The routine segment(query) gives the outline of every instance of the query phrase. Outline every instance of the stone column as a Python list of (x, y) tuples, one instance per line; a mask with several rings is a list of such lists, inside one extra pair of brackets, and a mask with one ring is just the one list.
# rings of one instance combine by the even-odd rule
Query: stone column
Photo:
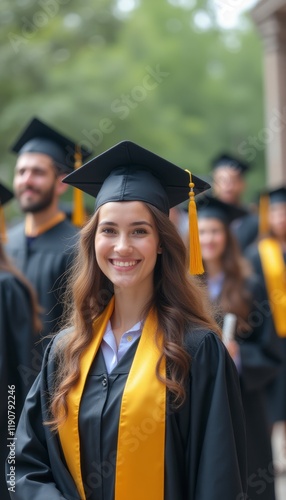
[(267, 184), (271, 187), (276, 186), (283, 183), (286, 184), (286, 0), (262, 0), (252, 11), (252, 17), (256, 23), (263, 40), (264, 50), (265, 95), (265, 137), (267, 172)]

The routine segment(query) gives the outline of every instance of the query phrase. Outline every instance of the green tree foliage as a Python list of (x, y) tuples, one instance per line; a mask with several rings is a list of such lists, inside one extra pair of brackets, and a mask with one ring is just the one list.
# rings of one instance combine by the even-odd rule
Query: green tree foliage
[[(224, 30), (218, 26), (215, 19), (214, 2), (189, 0), (141, 0), (86, 0), (80, 3), (72, 0), (2, 0), (0, 17), (1, 33), (0, 63), (2, 70), (1, 87), (2, 105), (0, 178), (11, 184), (15, 158), (7, 149), (32, 116), (37, 116), (82, 143), (91, 146), (95, 155), (119, 141), (127, 138), (140, 143), (186, 168), (205, 174), (209, 171), (210, 159), (221, 150), (246, 154), (249, 137), (256, 137), (263, 128), (262, 54), (258, 35), (249, 21), (245, 20), (242, 29)], [(264, 182), (264, 145), (255, 152), (253, 173), (249, 177), (249, 198)]]

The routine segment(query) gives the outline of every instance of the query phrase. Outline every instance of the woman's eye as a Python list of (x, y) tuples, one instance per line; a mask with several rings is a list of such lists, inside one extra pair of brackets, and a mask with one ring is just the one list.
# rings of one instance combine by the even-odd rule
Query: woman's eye
[(143, 234), (147, 234), (147, 231), (144, 229), (141, 228), (139, 229), (134, 230), (134, 234), (142, 235)]
[(115, 232), (115, 230), (111, 228), (103, 228), (101, 232), (107, 234), (114, 234)]

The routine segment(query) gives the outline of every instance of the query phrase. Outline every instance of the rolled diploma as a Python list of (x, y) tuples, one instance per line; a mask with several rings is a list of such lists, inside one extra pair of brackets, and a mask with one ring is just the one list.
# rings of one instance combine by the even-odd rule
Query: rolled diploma
[(224, 343), (225, 344), (234, 339), (236, 328), (237, 318), (235, 314), (231, 313), (227, 313), (224, 317), (222, 329), (222, 339)]

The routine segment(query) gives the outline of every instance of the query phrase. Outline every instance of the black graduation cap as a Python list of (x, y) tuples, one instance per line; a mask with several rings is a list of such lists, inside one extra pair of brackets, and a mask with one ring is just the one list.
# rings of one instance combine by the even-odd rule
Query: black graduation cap
[(263, 190), (260, 194), (259, 201), (259, 235), (263, 236), (269, 233), (270, 228), (269, 219), (269, 205), (273, 205), (277, 203), (286, 203), (286, 186), (280, 186), (280, 187)]
[(227, 167), (232, 168), (238, 171), (242, 174), (246, 173), (249, 169), (250, 168), (249, 164), (234, 156), (230, 154), (226, 153), (222, 153), (216, 157), (212, 160), (212, 169), (214, 170), (219, 167)]
[(226, 224), (230, 224), (234, 220), (245, 216), (249, 213), (244, 209), (235, 205), (229, 204), (222, 201), (207, 193), (205, 193), (196, 199), (198, 214), (198, 218), (213, 218), (218, 219)]
[(272, 189), (268, 190), (267, 194), (269, 195), (269, 200), (270, 204), (281, 203), (286, 203), (286, 186), (282, 186), (275, 189)]
[(190, 233), (190, 274), (199, 274), (203, 271), (197, 225), (196, 211), (194, 196), (210, 188), (210, 185), (201, 179), (180, 168), (167, 160), (140, 146), (130, 141), (124, 141), (117, 144), (105, 152), (90, 161), (77, 170), (68, 175), (63, 181), (91, 195), (96, 198), (95, 210), (107, 202), (132, 201), (140, 201), (149, 203), (168, 215), (170, 208), (190, 198), (189, 209)]
[(0, 206), (2, 206), (4, 205), (11, 200), (14, 196), (13, 192), (9, 189), (6, 187), (0, 182)]
[[(123, 141), (88, 162), (80, 168), (68, 175), (63, 181), (86, 192), (96, 198), (96, 209), (107, 202), (116, 201), (141, 201), (149, 203), (155, 206), (164, 213), (168, 214), (170, 208), (188, 199), (190, 176), (186, 171), (148, 150), (130, 141)], [(195, 195), (209, 189), (210, 185), (196, 176), (192, 176)]]
[(26, 152), (34, 152), (46, 154), (52, 158), (60, 170), (67, 174), (74, 169), (77, 160), (77, 156), (80, 155), (80, 163), (91, 154), (91, 151), (85, 148), (79, 146), (72, 140), (66, 137), (37, 118), (33, 118), (12, 146), (11, 150), (19, 154), (19, 155)]

